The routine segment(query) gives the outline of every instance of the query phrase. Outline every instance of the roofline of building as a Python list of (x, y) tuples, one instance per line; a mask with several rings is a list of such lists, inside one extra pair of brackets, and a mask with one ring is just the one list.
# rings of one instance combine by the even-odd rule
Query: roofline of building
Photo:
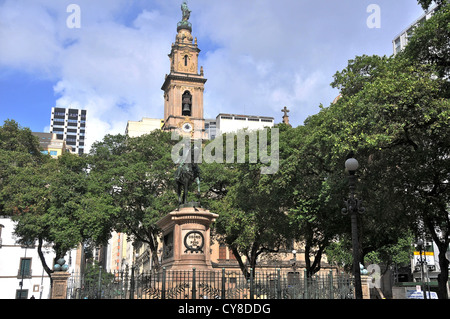
[(246, 115), (232, 114), (224, 113), (220, 113), (216, 116), (216, 120), (219, 116), (225, 116), (240, 117), (251, 118), (268, 119), (274, 120), (274, 117), (262, 116)]
[(437, 4), (430, 9), (424, 12), (424, 14), (423, 14), (407, 27), (405, 28), (393, 38), (392, 42), (393, 42), (403, 34), (411, 28), (416, 25), (418, 25), (416, 24), (430, 13), (434, 11), (437, 7)]

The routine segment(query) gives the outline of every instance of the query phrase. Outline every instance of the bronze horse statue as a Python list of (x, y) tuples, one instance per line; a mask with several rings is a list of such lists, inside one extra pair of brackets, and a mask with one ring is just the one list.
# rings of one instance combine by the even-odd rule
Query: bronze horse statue
[(194, 159), (195, 159), (195, 147), (194, 152), (189, 148), (188, 150), (181, 159), (175, 173), (175, 180), (177, 184), (177, 189), (178, 201), (178, 205), (187, 204), (187, 195), (190, 187), (194, 181), (198, 184), (198, 191), (200, 194), (200, 171), (197, 164)]

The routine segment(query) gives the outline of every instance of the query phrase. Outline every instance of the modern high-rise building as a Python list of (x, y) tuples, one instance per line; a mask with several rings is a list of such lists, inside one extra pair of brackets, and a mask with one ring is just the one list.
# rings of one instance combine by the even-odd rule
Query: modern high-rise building
[(392, 40), (393, 45), (393, 49), (394, 55), (398, 53), (404, 49), (408, 43), (409, 40), (412, 36), (415, 28), (433, 16), (437, 7), (435, 6), (426, 12), (419, 18), (410, 25), (395, 37), (393, 41)]
[(67, 145), (72, 147), (72, 152), (80, 155), (84, 153), (85, 144), (86, 122), (86, 110), (82, 110), (69, 108), (61, 108), (53, 107), (51, 115), (50, 132), (56, 134), (57, 138), (65, 141)]

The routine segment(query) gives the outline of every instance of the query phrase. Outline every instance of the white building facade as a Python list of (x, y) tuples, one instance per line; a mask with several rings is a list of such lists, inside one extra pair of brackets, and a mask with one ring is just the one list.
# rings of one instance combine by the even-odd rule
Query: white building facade
[(435, 11), (436, 7), (434, 7), (428, 11), (422, 15), (422, 16), (396, 36), (392, 42), (393, 44), (393, 49), (394, 55), (398, 53), (404, 49), (408, 43), (408, 41), (412, 36), (415, 28), (425, 21), (432, 17)]
[(216, 127), (217, 135), (228, 133), (236, 132), (243, 129), (252, 130), (259, 130), (268, 127), (270, 128), (274, 126), (274, 117), (259, 116), (243, 115), (229, 114), (219, 113), (216, 118)]
[[(18, 243), (16, 238), (13, 233), (14, 229), (14, 222), (8, 217), (4, 216), (0, 216), (0, 299), (30, 299), (32, 296), (36, 299), (48, 299), (50, 295), (50, 279), (44, 269), (37, 252), (37, 247), (34, 242), (28, 246), (24, 246)], [(43, 251), (48, 265), (52, 265), (54, 254), (50, 247), (46, 247)]]
[[(35, 299), (49, 299), (51, 296), (51, 283), (50, 278), (45, 271), (37, 250), (37, 242), (26, 245), (22, 245), (18, 243), (18, 239), (14, 234), (14, 230), (15, 224), (9, 216), (0, 215), (0, 299), (29, 299), (33, 297)], [(82, 249), (78, 248), (68, 252), (64, 258), (69, 267), (68, 272), (73, 273), (79, 271), (78, 259), (80, 259)], [(42, 250), (46, 263), (49, 267), (53, 267), (55, 255), (51, 245), (44, 243)]]
[(141, 136), (145, 134), (148, 134), (155, 130), (160, 130), (163, 124), (163, 119), (143, 118), (139, 121), (129, 121), (127, 122), (127, 126), (124, 134), (130, 137), (137, 137)]

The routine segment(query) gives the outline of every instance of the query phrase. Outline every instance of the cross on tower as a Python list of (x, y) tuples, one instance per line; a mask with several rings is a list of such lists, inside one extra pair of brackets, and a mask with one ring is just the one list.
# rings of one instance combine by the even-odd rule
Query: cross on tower
[(289, 125), (290, 125), (289, 122), (289, 117), (287, 113), (291, 110), (288, 110), (286, 106), (280, 111), (284, 112), (283, 119), (283, 123)]

